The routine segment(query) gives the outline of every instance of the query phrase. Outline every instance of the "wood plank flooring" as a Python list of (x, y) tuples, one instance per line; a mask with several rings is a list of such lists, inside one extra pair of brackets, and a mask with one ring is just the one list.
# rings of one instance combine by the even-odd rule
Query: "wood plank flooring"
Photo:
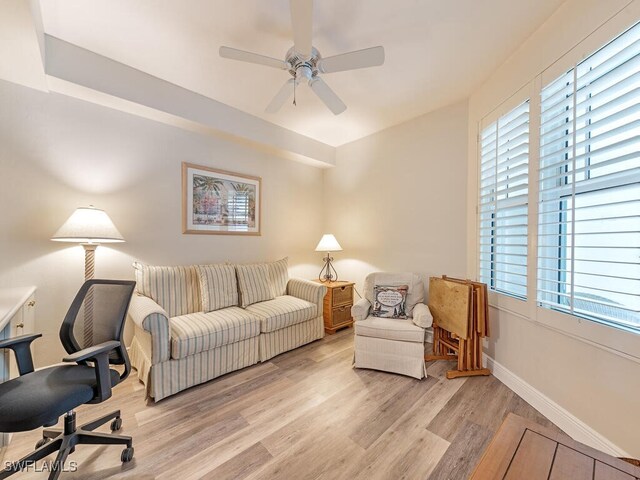
[[(80, 446), (68, 459), (77, 463), (77, 471), (64, 473), (61, 478), (89, 480), (110, 479), (285, 479), (289, 480), (318, 479), (467, 479), (491, 438), (510, 411), (560, 432), (555, 426), (492, 376), (447, 380), (444, 375), (452, 363), (442, 361), (429, 364), (429, 378), (421, 381), (393, 374), (352, 368), (353, 329), (346, 329), (324, 339), (256, 365), (193, 388), (157, 403), (145, 402), (144, 389), (133, 374), (114, 390), (114, 397), (103, 404), (78, 408), (78, 422), (82, 423), (114, 409), (122, 409), (123, 433), (134, 437), (135, 459), (128, 465), (119, 462), (121, 448), (112, 446)], [(15, 460), (29, 452), (40, 437), (40, 431), (15, 434), (13, 440), (4, 453), (4, 460)], [(15, 479), (44, 479), (47, 473), (26, 472), (16, 475)]]

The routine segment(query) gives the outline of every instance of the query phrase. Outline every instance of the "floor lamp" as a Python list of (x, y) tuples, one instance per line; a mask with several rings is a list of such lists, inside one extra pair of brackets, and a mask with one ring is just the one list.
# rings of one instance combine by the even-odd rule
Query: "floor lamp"
[[(84, 247), (85, 255), (85, 281), (93, 278), (95, 271), (95, 252), (98, 245), (102, 243), (109, 243), (124, 242), (124, 239), (107, 214), (103, 210), (91, 206), (77, 208), (75, 211), (50, 239), (54, 241), (79, 243)], [(83, 329), (84, 341), (84, 348), (93, 344), (93, 320), (92, 316), (93, 304), (93, 296), (91, 290), (85, 300), (85, 320)]]

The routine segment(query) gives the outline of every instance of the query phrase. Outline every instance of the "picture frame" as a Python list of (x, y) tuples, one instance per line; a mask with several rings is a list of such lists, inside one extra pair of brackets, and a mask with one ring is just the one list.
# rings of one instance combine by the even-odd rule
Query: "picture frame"
[(184, 162), (182, 162), (182, 208), (183, 234), (189, 234), (257, 235), (261, 235), (261, 178)]

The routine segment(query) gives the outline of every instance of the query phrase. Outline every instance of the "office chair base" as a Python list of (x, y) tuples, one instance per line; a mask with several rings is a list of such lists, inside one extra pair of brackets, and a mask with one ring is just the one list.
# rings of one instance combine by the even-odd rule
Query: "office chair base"
[(33, 467), (38, 461), (57, 451), (58, 455), (52, 464), (48, 465), (50, 473), (49, 480), (57, 480), (64, 469), (64, 463), (68, 456), (75, 451), (76, 445), (86, 444), (101, 445), (126, 445), (121, 455), (121, 461), (125, 463), (132, 460), (134, 452), (131, 437), (113, 434), (94, 432), (97, 428), (111, 421), (111, 431), (119, 430), (122, 424), (119, 410), (94, 420), (76, 428), (76, 414), (74, 410), (64, 416), (64, 429), (44, 429), (43, 437), (36, 445), (36, 450), (18, 461), (13, 463), (0, 472), (0, 480), (4, 479), (29, 467)]

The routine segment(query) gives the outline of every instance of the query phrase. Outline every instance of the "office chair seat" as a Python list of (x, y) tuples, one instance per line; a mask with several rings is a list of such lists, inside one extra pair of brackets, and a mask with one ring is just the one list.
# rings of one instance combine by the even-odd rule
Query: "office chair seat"
[[(17, 432), (35, 429), (43, 425), (50, 426), (56, 424), (59, 417), (83, 404), (91, 402), (96, 395), (97, 382), (95, 369), (84, 365), (67, 365), (52, 367), (36, 371), (0, 384), (0, 432)], [(111, 383), (112, 387), (120, 383), (120, 373), (110, 368)]]

